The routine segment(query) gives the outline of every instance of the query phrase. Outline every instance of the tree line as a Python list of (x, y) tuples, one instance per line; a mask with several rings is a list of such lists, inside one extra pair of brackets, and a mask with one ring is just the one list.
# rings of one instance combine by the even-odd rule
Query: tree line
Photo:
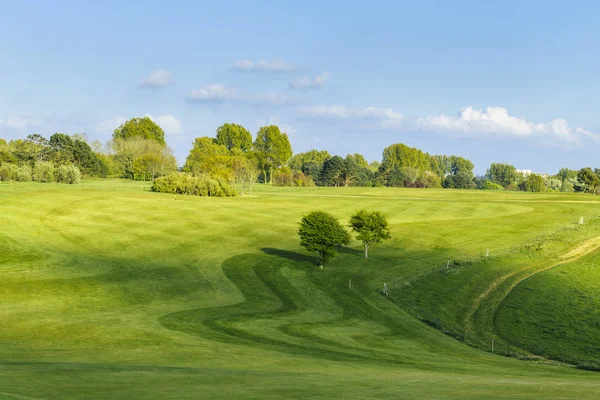
[[(483, 176), (475, 176), (473, 162), (463, 157), (452, 155), (431, 155), (419, 149), (399, 143), (390, 145), (383, 150), (381, 162), (375, 161), (369, 163), (362, 154), (332, 155), (327, 151), (314, 149), (294, 155), (288, 135), (275, 125), (262, 126), (254, 137), (248, 129), (236, 123), (226, 123), (216, 129), (215, 135), (196, 138), (183, 166), (178, 168), (172, 152), (166, 143), (163, 129), (148, 117), (130, 119), (116, 128), (110, 141), (105, 144), (96, 141), (90, 144), (85, 135), (56, 133), (48, 139), (36, 134), (8, 142), (0, 138), (0, 180), (27, 180), (27, 176), (32, 176), (37, 163), (46, 162), (57, 168), (61, 166), (74, 166), (85, 177), (113, 177), (153, 181), (162, 178), (154, 190), (178, 193), (251, 193), (253, 185), (258, 182), (282, 186), (339, 186), (438, 188), (501, 190), (584, 192), (600, 193), (600, 169), (584, 168), (578, 171), (563, 168), (554, 176), (520, 172), (510, 164), (492, 163)], [(219, 186), (222, 191), (205, 189)]]

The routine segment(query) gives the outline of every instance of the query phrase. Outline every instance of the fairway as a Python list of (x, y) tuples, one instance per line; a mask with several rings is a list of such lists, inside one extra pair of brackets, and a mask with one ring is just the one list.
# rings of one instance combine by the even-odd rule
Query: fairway
[[(600, 391), (599, 375), (537, 357), (572, 362), (599, 360), (600, 350), (593, 340), (600, 332), (597, 307), (598, 273), (593, 270), (599, 253), (587, 241), (600, 237), (599, 203), (594, 196), (580, 194), (503, 192), (439, 189), (353, 188), (279, 188), (257, 184), (253, 196), (218, 198), (151, 193), (149, 183), (120, 180), (88, 180), (76, 185), (29, 183), (0, 183), (0, 399), (85, 399), (310, 398), (568, 399), (597, 398)], [(316, 254), (305, 252), (298, 242), (298, 224), (303, 215), (316, 209), (330, 212), (346, 224), (352, 212), (363, 209), (383, 211), (390, 220), (392, 239), (372, 248), (364, 261), (361, 243), (355, 240), (322, 270), (316, 266)], [(580, 252), (551, 269), (565, 255), (577, 248)], [(390, 298), (380, 294), (384, 282), (390, 286)], [(494, 354), (489, 347), (491, 338), (497, 340)], [(534, 359), (526, 361), (500, 354)], [(578, 226), (581, 215), (587, 223)]]

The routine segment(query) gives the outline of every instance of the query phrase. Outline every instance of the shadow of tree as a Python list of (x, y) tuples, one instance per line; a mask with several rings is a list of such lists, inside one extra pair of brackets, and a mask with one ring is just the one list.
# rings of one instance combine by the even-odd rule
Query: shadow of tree
[(279, 249), (273, 248), (261, 248), (261, 251), (266, 254), (275, 256), (287, 259), (292, 261), (299, 262), (305, 262), (317, 265), (318, 263), (317, 257), (315, 255), (314, 257), (303, 254), (296, 252)]
[(354, 255), (361, 256), (364, 254), (363, 250), (360, 250), (349, 247), (340, 247), (336, 249), (339, 253), (350, 254)]

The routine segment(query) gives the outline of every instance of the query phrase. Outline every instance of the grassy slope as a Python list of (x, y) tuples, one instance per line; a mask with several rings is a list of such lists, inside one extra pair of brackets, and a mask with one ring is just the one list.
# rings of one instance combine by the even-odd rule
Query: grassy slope
[[(389, 189), (258, 189), (255, 197), (224, 199), (195, 198), (149, 193), (145, 184), (117, 181), (89, 181), (77, 186), (30, 184), (0, 184), (0, 318), (0, 399), (21, 396), (50, 399), (83, 398), (202, 398), (213, 397), (276, 398), (335, 397), (354, 398), (424, 397), (433, 398), (585, 398), (600, 389), (596, 374), (559, 367), (539, 365), (491, 355), (464, 345), (423, 324), (399, 308), (401, 283), (417, 278), (452, 259), (476, 258), (489, 247), (493, 255), (532, 241), (542, 232), (550, 232), (595, 211), (588, 196)], [(298, 248), (297, 221), (308, 210), (324, 209), (346, 220), (352, 211), (361, 208), (380, 209), (390, 216), (395, 239), (374, 249), (368, 263), (361, 259), (360, 243), (355, 243), (322, 271), (314, 267), (312, 256)], [(392, 302), (377, 292), (383, 282), (391, 282)], [(582, 238), (596, 234), (591, 227), (577, 232)], [(444, 307), (462, 306), (449, 296)], [(553, 249), (542, 255), (551, 258)], [(351, 277), (354, 289), (347, 287)]]
[(600, 298), (598, 294), (600, 275), (598, 268), (598, 253), (596, 252), (578, 260), (535, 275), (519, 284), (502, 304), (496, 317), (496, 324), (499, 334), (507, 340), (538, 354), (572, 363), (600, 364), (600, 346), (598, 339), (600, 332)]

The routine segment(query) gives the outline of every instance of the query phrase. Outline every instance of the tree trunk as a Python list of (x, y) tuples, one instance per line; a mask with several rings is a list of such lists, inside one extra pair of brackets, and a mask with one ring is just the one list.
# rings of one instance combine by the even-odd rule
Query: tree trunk
[(269, 170), (269, 183), (272, 184), (272, 180), (273, 170), (272, 168), (270, 169)]
[(364, 243), (364, 255), (365, 259), (368, 259), (368, 244), (366, 243)]
[(322, 252), (320, 251), (318, 251), (319, 266), (322, 270), (323, 268), (323, 259)]

